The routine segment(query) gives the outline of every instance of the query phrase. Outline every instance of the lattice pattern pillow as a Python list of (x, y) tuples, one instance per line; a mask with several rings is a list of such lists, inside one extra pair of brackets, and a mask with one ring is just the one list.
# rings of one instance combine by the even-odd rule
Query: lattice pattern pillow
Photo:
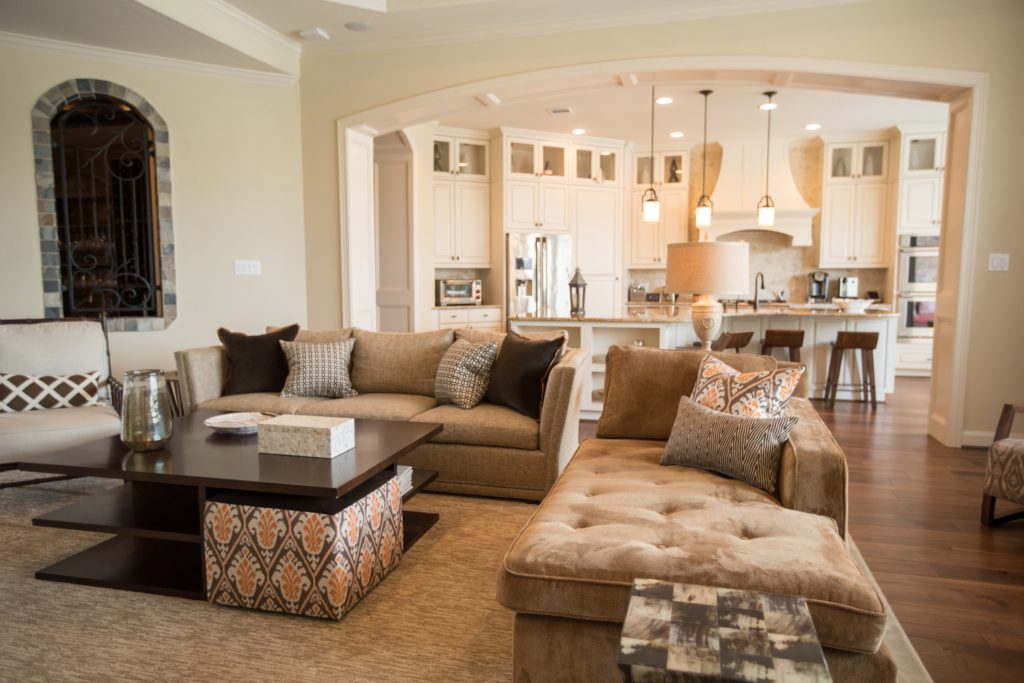
[(300, 396), (305, 397), (345, 398), (357, 396), (358, 392), (353, 388), (350, 373), (350, 366), (355, 339), (348, 339), (343, 341), (319, 344), (312, 343), (280, 341), (280, 345), (287, 359), (289, 371), (281, 396), (288, 397)]
[(686, 396), (681, 399), (670, 438), (660, 461), (661, 465), (682, 465), (712, 471), (743, 481), (772, 495), (776, 495), (783, 444), (798, 421), (796, 417), (759, 418), (727, 414), (698, 404)]
[(96, 372), (57, 376), (37, 376), (9, 373), (0, 374), (0, 413), (8, 413), (57, 408), (64, 408), (96, 405), (100, 404), (100, 384), (103, 373)]
[(497, 356), (498, 344), (494, 342), (473, 343), (465, 340), (457, 340), (448, 348), (439, 365), (435, 381), (435, 397), (439, 404), (450, 403), (467, 410), (477, 405), (483, 398), (487, 390), (493, 365)]
[(804, 371), (803, 367), (779, 369), (757, 372), (742, 373), (711, 355), (705, 355), (702, 359), (690, 398), (700, 405), (722, 412), (751, 417), (779, 417), (783, 415), (789, 400), (796, 388)]

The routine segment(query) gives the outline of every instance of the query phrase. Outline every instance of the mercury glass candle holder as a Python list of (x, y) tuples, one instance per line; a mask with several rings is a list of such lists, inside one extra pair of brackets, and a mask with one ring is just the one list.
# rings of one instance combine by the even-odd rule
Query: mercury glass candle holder
[(170, 439), (172, 434), (172, 412), (164, 372), (159, 369), (127, 371), (124, 376), (123, 411), (121, 441), (134, 451), (149, 451), (161, 449)]

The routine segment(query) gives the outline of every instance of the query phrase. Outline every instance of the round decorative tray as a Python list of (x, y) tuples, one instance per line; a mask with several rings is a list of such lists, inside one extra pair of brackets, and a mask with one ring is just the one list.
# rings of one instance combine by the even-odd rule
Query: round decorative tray
[(244, 435), (255, 434), (260, 423), (268, 421), (275, 416), (259, 412), (238, 412), (219, 415), (204, 420), (204, 424), (219, 433), (238, 435)]

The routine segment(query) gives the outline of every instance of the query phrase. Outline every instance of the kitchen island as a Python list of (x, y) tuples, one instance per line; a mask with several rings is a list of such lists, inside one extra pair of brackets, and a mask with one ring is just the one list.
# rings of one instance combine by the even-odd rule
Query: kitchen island
[[(897, 326), (897, 313), (873, 310), (860, 314), (846, 313), (830, 307), (816, 308), (768, 305), (755, 312), (752, 307), (728, 308), (724, 317), (723, 330), (732, 332), (753, 331), (753, 337), (743, 353), (760, 353), (761, 340), (767, 329), (801, 329), (805, 331), (804, 345), (801, 350), (801, 361), (806, 364), (811, 397), (823, 398), (832, 343), (840, 331), (879, 332), (879, 344), (873, 356), (879, 391), (878, 400), (884, 402), (886, 394), (894, 391)], [(585, 350), (588, 362), (584, 376), (581, 416), (587, 419), (597, 419), (603, 407), (605, 369), (604, 360), (610, 346), (631, 344), (653, 348), (690, 348), (698, 340), (691, 324), (689, 307), (685, 305), (627, 306), (627, 315), (620, 317), (548, 318), (510, 318), (509, 329), (522, 333), (565, 329), (568, 333), (570, 346)], [(849, 353), (844, 360), (837, 396), (839, 400), (860, 399), (860, 393), (855, 387), (861, 383), (861, 367), (859, 354)], [(785, 349), (775, 349), (776, 358), (785, 359)]]

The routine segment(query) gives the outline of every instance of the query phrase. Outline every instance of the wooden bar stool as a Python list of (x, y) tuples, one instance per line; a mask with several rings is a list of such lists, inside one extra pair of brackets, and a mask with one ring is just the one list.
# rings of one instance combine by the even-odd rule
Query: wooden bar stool
[(843, 357), (847, 350), (860, 350), (862, 355), (863, 382), (861, 386), (865, 402), (869, 400), (873, 409), (877, 406), (875, 377), (873, 359), (873, 353), (877, 346), (879, 336), (877, 332), (848, 332), (840, 331), (833, 343), (829, 364), (824, 398), (828, 407), (833, 408), (835, 404)]
[(723, 332), (717, 339), (712, 342), (711, 350), (716, 351), (724, 351), (730, 349), (738, 353), (749, 344), (753, 336), (753, 331), (748, 331), (744, 332)]
[(799, 362), (801, 349), (804, 341), (805, 331), (801, 330), (775, 329), (767, 329), (762, 341), (761, 352), (762, 355), (772, 355), (773, 348), (787, 348), (788, 360), (794, 362)]

